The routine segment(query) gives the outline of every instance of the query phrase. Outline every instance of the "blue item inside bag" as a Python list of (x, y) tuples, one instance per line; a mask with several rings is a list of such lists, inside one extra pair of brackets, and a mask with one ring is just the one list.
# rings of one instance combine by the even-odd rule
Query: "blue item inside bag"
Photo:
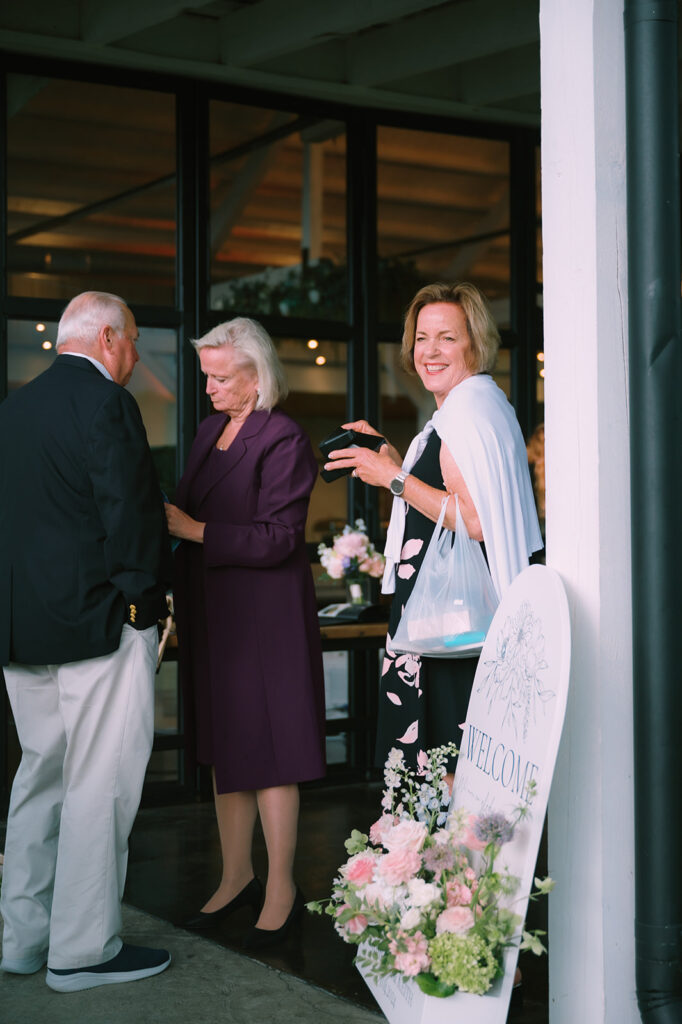
[(445, 646), (449, 648), (460, 646), (483, 643), (487, 634), (482, 631), (471, 631), (445, 637), (443, 641)]

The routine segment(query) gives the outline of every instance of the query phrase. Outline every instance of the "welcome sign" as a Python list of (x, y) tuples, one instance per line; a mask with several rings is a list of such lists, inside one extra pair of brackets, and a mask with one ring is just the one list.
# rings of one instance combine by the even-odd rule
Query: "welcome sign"
[[(470, 700), (454, 784), (452, 807), (477, 814), (499, 812), (512, 819), (521, 805), (527, 812), (517, 825), (513, 840), (502, 847), (495, 866), (520, 878), (517, 892), (509, 901), (510, 909), (525, 919), (565, 711), (570, 667), (570, 623), (565, 589), (557, 573), (543, 566), (531, 566), (518, 576), (507, 591), (493, 619), (479, 661)], [(392, 977), (375, 981), (360, 970), (390, 1024), (505, 1024), (518, 953), (514, 946), (505, 953), (504, 974), (485, 996), (457, 992), (446, 1000), (424, 995), (414, 982)], [(527, 800), (530, 782), (535, 793), (531, 801)]]

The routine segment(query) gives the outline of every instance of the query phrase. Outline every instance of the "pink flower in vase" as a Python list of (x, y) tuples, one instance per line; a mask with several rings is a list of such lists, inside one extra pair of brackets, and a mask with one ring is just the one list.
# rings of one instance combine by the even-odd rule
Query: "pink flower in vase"
[(457, 881), (446, 882), (446, 901), (448, 907), (461, 906), (468, 906), (471, 902), (473, 893), (472, 889)]
[(383, 845), (390, 851), (401, 849), (418, 851), (422, 849), (428, 830), (425, 823), (412, 820), (403, 820), (391, 828), (384, 836)]
[(367, 853), (363, 852), (351, 857), (346, 864), (342, 868), (340, 872), (347, 880), (357, 886), (363, 886), (371, 882), (373, 877), (377, 861), (376, 857), (371, 853)]
[(413, 977), (428, 969), (430, 965), (430, 959), (428, 955), (428, 943), (422, 932), (416, 932), (412, 937), (399, 930), (397, 938), (389, 942), (389, 950), (394, 956), (395, 968), (408, 977)]
[(383, 845), (384, 837), (393, 827), (397, 820), (390, 814), (383, 814), (380, 818), (371, 825), (369, 832), (370, 841), (374, 846)]
[(436, 934), (439, 935), (445, 932), (457, 934), (465, 934), (474, 926), (474, 917), (472, 912), (468, 907), (460, 906), (449, 907), (440, 914), (436, 921)]
[(367, 538), (357, 533), (349, 532), (349, 533), (340, 535), (334, 542), (334, 550), (337, 555), (342, 558), (357, 559), (362, 559), (366, 556), (367, 544)]
[(399, 848), (381, 857), (378, 864), (378, 874), (390, 885), (399, 885), (408, 881), (416, 875), (421, 866), (421, 857), (415, 850)]

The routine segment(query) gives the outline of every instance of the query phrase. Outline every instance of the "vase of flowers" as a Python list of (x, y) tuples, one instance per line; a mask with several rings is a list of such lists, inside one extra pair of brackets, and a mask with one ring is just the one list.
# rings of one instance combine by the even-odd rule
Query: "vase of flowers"
[(331, 547), (320, 542), (317, 550), (327, 578), (345, 580), (349, 604), (369, 604), (371, 578), (382, 578), (385, 565), (384, 556), (378, 552), (368, 538), (364, 521), (356, 518), (354, 526), (346, 524), (341, 533), (334, 537)]
[[(342, 940), (360, 946), (356, 962), (366, 976), (375, 979), (397, 978), (402, 982), (415, 982), (426, 995), (445, 998), (459, 991), (483, 996), (503, 973), (503, 954), (514, 943), (537, 954), (545, 952), (539, 932), (521, 931), (522, 920), (512, 909), (519, 880), (495, 863), (502, 846), (511, 840), (534, 792), (531, 783), (525, 800), (512, 819), (496, 813), (473, 815), (460, 811), (449, 813), (450, 792), (445, 778), (447, 758), (457, 752), (453, 743), (422, 753), (417, 772), (406, 767), (401, 750), (391, 750), (384, 771), (383, 813), (366, 834), (354, 829), (345, 844), (349, 857), (339, 870), (330, 899), (307, 904), (310, 911), (329, 914)], [(536, 895), (550, 892), (553, 881), (535, 879)]]

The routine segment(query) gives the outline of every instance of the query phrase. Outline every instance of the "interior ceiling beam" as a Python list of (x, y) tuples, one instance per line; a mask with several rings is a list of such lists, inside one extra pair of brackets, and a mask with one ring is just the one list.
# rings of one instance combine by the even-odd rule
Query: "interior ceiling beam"
[(318, 0), (262, 0), (260, 2), (233, 12), (220, 20), (221, 56), (224, 63), (237, 66), (249, 66), (332, 39), (349, 35), (418, 12), (441, 6), (453, 7), (452, 0), (345, 0), (339, 3), (323, 3)]
[(8, 52), (86, 62), (121, 69), (127, 68), (232, 84), (288, 95), (299, 96), (360, 107), (367, 106), (390, 110), (477, 119), (496, 123), (539, 126), (539, 111), (521, 111), (508, 108), (473, 108), (468, 104), (453, 100), (451, 96), (425, 96), (332, 81), (300, 78), (250, 68), (228, 67), (223, 64), (184, 57), (180, 54), (141, 52), (123, 47), (108, 47), (104, 45), (86, 44), (79, 40), (46, 36), (31, 32), (0, 29), (0, 47)]
[(503, 52), (509, 49), (539, 42), (539, 17), (538, 0), (466, 0), (456, 6), (427, 11), (419, 16), (362, 34), (347, 42), (348, 82), (359, 86), (376, 86)]
[(206, 6), (206, 0), (146, 0), (142, 3), (137, 0), (119, 0), (115, 5), (109, 0), (81, 0), (80, 5), (82, 38), (86, 43), (106, 44), (128, 36), (171, 19), (186, 10), (198, 8)]

